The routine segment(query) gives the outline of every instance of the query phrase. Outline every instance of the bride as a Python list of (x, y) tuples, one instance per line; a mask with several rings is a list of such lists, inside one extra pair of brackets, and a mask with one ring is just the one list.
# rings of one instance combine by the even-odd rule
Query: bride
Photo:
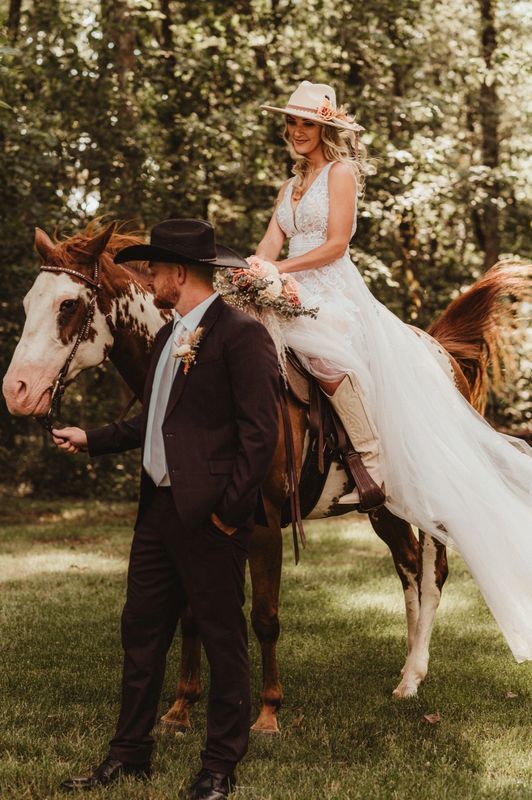
[[(453, 383), (451, 370), (438, 355), (432, 337), (405, 324), (373, 296), (349, 255), (349, 242), (356, 230), (358, 197), (363, 187), (358, 137), (361, 127), (337, 103), (331, 86), (303, 81), (284, 107), (264, 105), (267, 110), (286, 115), (284, 137), (294, 163), (293, 176), (281, 186), (273, 216), (255, 255), (275, 264), (281, 273), (289, 273), (297, 281), (303, 305), (320, 308), (316, 319), (301, 316), (287, 324), (286, 341), (320, 383), (343, 422), (352, 443), (390, 511), (447, 544), (454, 544), (465, 560), (518, 662), (532, 658), (532, 448), (520, 439), (496, 432), (460, 393)], [(340, 502), (357, 503), (361, 499), (357, 491), (343, 497)], [(288, 258), (278, 261), (285, 238), (289, 240)]]

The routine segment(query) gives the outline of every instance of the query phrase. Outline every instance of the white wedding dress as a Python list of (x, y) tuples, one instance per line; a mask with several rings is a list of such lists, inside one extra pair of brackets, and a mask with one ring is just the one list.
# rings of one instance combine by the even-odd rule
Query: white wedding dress
[[(341, 258), (323, 267), (290, 273), (298, 282), (301, 300), (307, 307), (319, 306), (318, 318), (300, 317), (286, 324), (285, 339), (315, 376), (330, 380), (352, 371), (357, 375), (380, 437), (381, 469), (385, 485), (387, 509), (460, 551), (518, 662), (532, 658), (532, 448), (519, 439), (496, 432), (461, 395), (455, 386), (445, 358), (438, 357), (431, 339), (401, 321), (372, 295), (349, 255), (348, 247)], [(297, 205), (294, 215), (291, 203), (293, 179), (289, 183), (277, 211), (277, 221), (289, 240), (289, 257), (300, 256), (326, 242), (329, 209), (328, 176), (332, 162), (322, 170)], [(352, 232), (356, 230), (356, 209)]]

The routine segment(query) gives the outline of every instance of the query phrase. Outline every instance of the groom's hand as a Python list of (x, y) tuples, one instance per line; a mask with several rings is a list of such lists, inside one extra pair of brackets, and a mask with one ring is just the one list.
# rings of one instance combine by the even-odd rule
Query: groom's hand
[(213, 511), (210, 518), (214, 525), (227, 535), (233, 535), (237, 531), (237, 527), (232, 527), (226, 526)]
[(85, 431), (76, 427), (67, 427), (62, 429), (53, 429), (52, 432), (53, 440), (56, 445), (67, 452), (74, 454), (87, 449), (87, 436)]

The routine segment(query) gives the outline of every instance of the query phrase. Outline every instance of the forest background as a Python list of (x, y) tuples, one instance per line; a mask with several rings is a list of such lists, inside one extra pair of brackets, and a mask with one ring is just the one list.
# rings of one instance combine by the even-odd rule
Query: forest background
[[(365, 130), (361, 138), (368, 149), (371, 169), (351, 253), (373, 293), (402, 319), (424, 328), (460, 293), (501, 257), (532, 258), (529, 224), (531, 213), (530, 80), (532, 2), (521, 0), (308, 0), (255, 0), (188, 2), (173, 0), (0, 0), (4, 25), (0, 46), (0, 236), (2, 250), (0, 370), (4, 374), (24, 323), (22, 300), (37, 274), (38, 261), (33, 249), (34, 226), (66, 236), (99, 215), (126, 220), (137, 230), (172, 216), (209, 218), (222, 240), (247, 255), (253, 252), (267, 224), (279, 184), (290, 175), (290, 163), (281, 135), (283, 118), (259, 111), (260, 102), (284, 102), (301, 79), (331, 83)], [(19, 495), (136, 496), (137, 454), (91, 461), (85, 456), (70, 460), (65, 481), (65, 460), (33, 420), (11, 418), (4, 403), (0, 408), (0, 486)], [(110, 364), (82, 374), (66, 394), (63, 421), (87, 427), (115, 419), (129, 395)], [(523, 337), (517, 347), (519, 373), (500, 398), (491, 397), (486, 417), (498, 427), (524, 432), (531, 425), (530, 380), (531, 344)]]

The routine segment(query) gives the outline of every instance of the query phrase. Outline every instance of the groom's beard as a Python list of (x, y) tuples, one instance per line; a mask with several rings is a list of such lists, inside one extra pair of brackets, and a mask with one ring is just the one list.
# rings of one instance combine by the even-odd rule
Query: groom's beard
[(170, 309), (175, 307), (180, 298), (181, 294), (180, 290), (176, 288), (172, 281), (168, 280), (158, 287), (156, 293), (154, 296), (154, 303), (157, 308), (164, 309)]
[(158, 308), (163, 310), (175, 308), (176, 303), (172, 301), (156, 297), (154, 300), (154, 305)]

